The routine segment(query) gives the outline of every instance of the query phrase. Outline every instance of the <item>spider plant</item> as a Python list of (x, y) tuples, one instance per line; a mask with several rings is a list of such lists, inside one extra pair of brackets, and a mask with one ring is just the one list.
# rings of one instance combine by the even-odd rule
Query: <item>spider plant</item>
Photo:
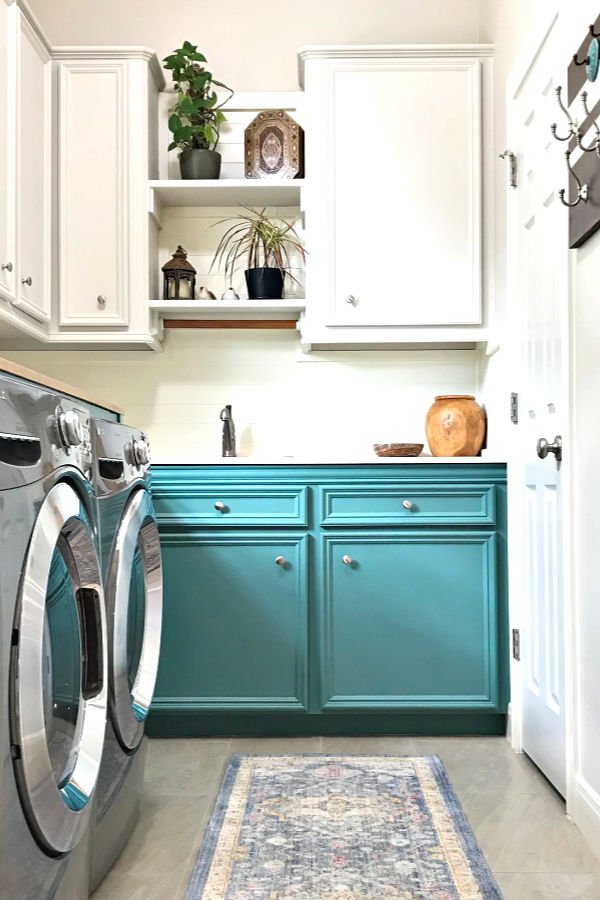
[(222, 236), (216, 249), (211, 268), (218, 264), (230, 282), (242, 259), (246, 262), (245, 275), (250, 298), (255, 299), (263, 298), (278, 299), (282, 296), (284, 277), (287, 276), (298, 283), (291, 271), (291, 255), (296, 254), (304, 261), (305, 252), (301, 239), (292, 223), (266, 215), (266, 208), (259, 210), (243, 206), (243, 212), (219, 221), (215, 225), (232, 223)]

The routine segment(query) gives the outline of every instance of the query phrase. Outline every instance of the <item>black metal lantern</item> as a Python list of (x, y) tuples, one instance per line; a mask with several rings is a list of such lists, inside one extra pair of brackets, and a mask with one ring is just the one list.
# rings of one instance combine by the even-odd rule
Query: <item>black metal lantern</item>
[(195, 299), (195, 282), (196, 270), (187, 259), (187, 252), (179, 245), (172, 258), (162, 266), (164, 287), (163, 294), (163, 300), (180, 299)]

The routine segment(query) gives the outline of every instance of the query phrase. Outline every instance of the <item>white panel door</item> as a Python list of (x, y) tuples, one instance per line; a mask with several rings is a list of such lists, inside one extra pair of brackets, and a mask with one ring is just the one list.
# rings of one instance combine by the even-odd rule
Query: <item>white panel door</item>
[(51, 222), (50, 217), (51, 171), (51, 63), (47, 49), (24, 15), (19, 13), (19, 26), (17, 76), (18, 80), (17, 119), (17, 245), (18, 277), (16, 305), (37, 320), (44, 322), (50, 320), (51, 300), (50, 266), (51, 262)]
[(127, 139), (127, 62), (89, 60), (85, 61), (61, 62), (59, 68), (59, 100), (60, 110), (59, 143), (59, 320), (61, 326), (122, 326), (128, 324), (128, 262), (127, 238), (129, 225), (126, 178), (128, 158)]
[(16, 79), (14, 55), (14, 8), (9, 9), (4, 0), (0, 0), (0, 135), (4, 136), (0, 141), (0, 296), (9, 301), (13, 301), (15, 296), (16, 259), (15, 246), (15, 183), (14, 172), (16, 140), (14, 106), (16, 91)]
[(420, 59), (358, 60), (334, 64), (331, 75), (329, 189), (333, 192), (332, 241), (333, 282), (329, 326), (481, 324), (481, 249), (480, 245), (481, 185), (480, 60)]
[(518, 600), (521, 631), (521, 673), (522, 695), (521, 746), (564, 796), (566, 790), (565, 627), (565, 571), (568, 540), (565, 517), (563, 464), (551, 453), (541, 460), (536, 449), (541, 437), (552, 443), (558, 435), (562, 440), (564, 452), (568, 453), (568, 242), (566, 209), (560, 203), (558, 191), (565, 179), (561, 150), (551, 136), (550, 125), (556, 118), (554, 69), (556, 65), (555, 31), (553, 27), (512, 101), (512, 138), (518, 151), (519, 181), (514, 210), (515, 244), (511, 328), (518, 340), (520, 418), (515, 446), (512, 495), (520, 511), (516, 524), (523, 529), (513, 537), (513, 563), (518, 569), (512, 583), (513, 611)]

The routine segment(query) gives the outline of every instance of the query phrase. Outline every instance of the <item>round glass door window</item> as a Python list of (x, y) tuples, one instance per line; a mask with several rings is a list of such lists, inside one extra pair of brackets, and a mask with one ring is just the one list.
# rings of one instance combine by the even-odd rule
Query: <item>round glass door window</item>
[(113, 624), (109, 644), (110, 692), (110, 709), (115, 732), (123, 748), (128, 752), (135, 750), (141, 742), (144, 731), (144, 721), (149, 711), (155, 685), (158, 667), (162, 618), (162, 573), (159, 536), (151, 500), (147, 491), (142, 489), (135, 492), (128, 501), (115, 536), (106, 578), (106, 601), (110, 620)]
[(38, 514), (26, 556), (16, 610), (11, 667), (11, 748), (20, 797), (34, 837), (51, 855), (73, 850), (86, 827), (103, 751), (107, 706), (107, 655), (106, 622), (99, 564), (90, 520), (79, 492), (68, 482), (59, 482), (47, 493)]

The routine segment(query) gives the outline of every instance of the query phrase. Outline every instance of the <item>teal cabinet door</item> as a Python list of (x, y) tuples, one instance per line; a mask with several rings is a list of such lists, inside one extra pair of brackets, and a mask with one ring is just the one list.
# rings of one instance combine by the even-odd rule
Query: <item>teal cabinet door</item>
[(257, 534), (253, 532), (220, 534), (195, 532), (191, 529), (161, 534), (164, 574), (164, 609), (160, 664), (153, 708), (157, 710), (210, 710), (215, 712), (253, 710), (305, 710), (307, 702), (307, 536)]
[(323, 567), (320, 658), (321, 700), (323, 709), (477, 709), (493, 711), (501, 706), (497, 632), (502, 611), (498, 609), (495, 534), (482, 531), (437, 530), (385, 533), (349, 533), (324, 536), (321, 546)]

